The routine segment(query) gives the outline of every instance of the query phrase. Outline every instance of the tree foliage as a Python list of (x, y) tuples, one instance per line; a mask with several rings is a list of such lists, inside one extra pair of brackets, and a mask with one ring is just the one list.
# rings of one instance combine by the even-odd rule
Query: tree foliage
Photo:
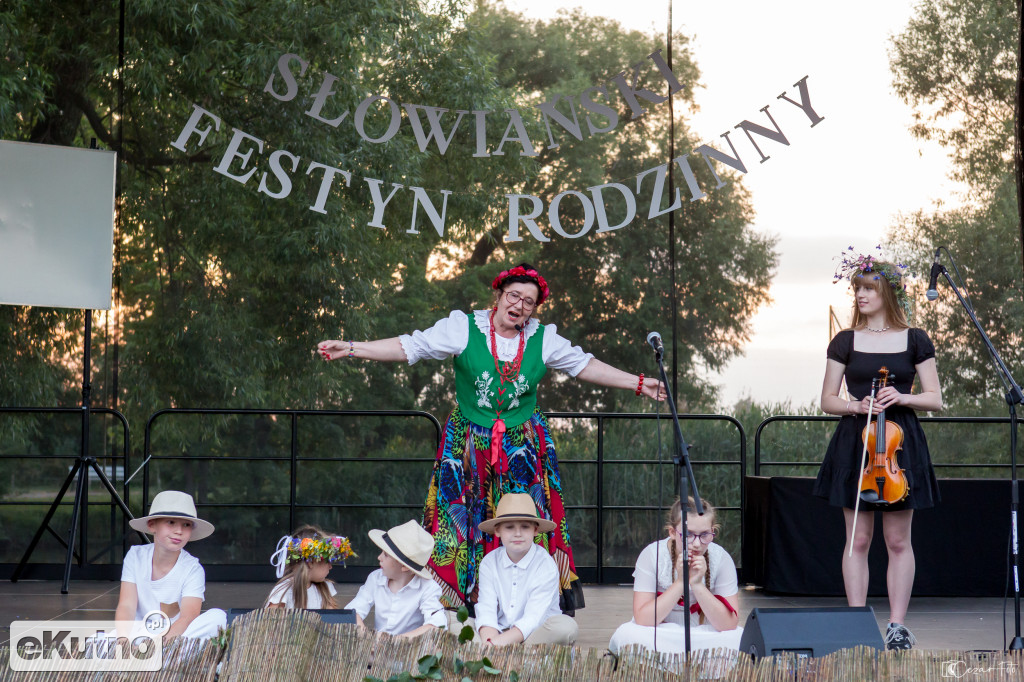
[[(117, 5), (15, 2), (3, 18), (11, 50), (0, 75), (6, 105), (16, 114), (3, 121), (3, 138), (81, 146), (92, 136), (121, 153), (119, 255), (121, 403), (145, 413), (159, 406), (300, 406), (327, 404), (334, 379), (313, 363), (312, 344), (341, 330), (367, 337), (381, 320), (368, 321), (389, 304), (406, 271), (422, 270), (435, 244), (428, 238), (403, 235), (397, 226), (410, 224), (410, 206), (394, 202), (388, 216), (392, 230), (371, 229), (368, 193), (335, 193), (328, 217), (309, 210), (319, 188), (296, 177), (296, 200), (279, 202), (213, 172), (235, 127), (303, 159), (351, 169), (365, 176), (430, 187), (442, 159), (416, 150), (410, 134), (385, 145), (368, 145), (349, 127), (332, 128), (303, 114), (325, 71), (342, 81), (332, 105), (348, 110), (373, 93), (384, 92), (397, 101), (436, 102), (455, 108), (497, 109), (509, 104), (491, 80), (485, 60), (468, 34), (455, 26), (461, 15), (454, 6), (430, 15), (413, 2), (369, 1), (339, 12), (320, 2), (271, 2), (173, 3), (139, 2), (127, 4), (123, 111), (117, 112)], [(310, 62), (300, 96), (288, 106), (261, 92), (280, 55), (292, 51)], [(223, 127), (185, 155), (171, 148), (196, 103), (222, 119)], [(9, 338), (19, 342), (20, 358), (65, 325), (66, 318), (41, 311), (17, 310), (13, 314), (33, 320)], [(497, 162), (482, 170), (465, 165), (445, 171), (448, 181), (501, 185), (501, 174), (519, 162)], [(380, 381), (373, 406), (411, 401), (400, 382)], [(453, 198), (451, 213), (472, 213), (472, 195)], [(403, 303), (430, 301), (430, 293), (407, 287)], [(381, 319), (395, 332), (408, 328), (411, 321)]]
[[(1024, 347), (1021, 324), (1024, 319), (1024, 287), (1022, 283), (1015, 182), (1008, 173), (985, 204), (932, 213), (918, 212), (905, 218), (895, 230), (894, 239), (900, 251), (913, 253), (916, 272), (928, 273), (934, 243), (945, 245), (959, 263), (959, 273), (949, 269), (958, 285), (966, 292), (986, 333), (1018, 382), (1024, 367)], [(1004, 391), (993, 362), (973, 324), (956, 297), (944, 282), (939, 283), (940, 298), (935, 303), (917, 305), (914, 324), (928, 330), (935, 344), (944, 402), (958, 411), (970, 413), (979, 412), (1000, 415), (1005, 412)]]
[[(373, 0), (339, 8), (311, 0), (230, 0), (214, 3), (142, 0), (125, 4), (124, 69), (118, 69), (118, 3), (9, 1), (0, 13), (6, 57), (0, 60), (0, 138), (86, 147), (92, 138), (120, 154), (115, 318), (94, 331), (96, 347), (117, 348), (118, 386), (112, 386), (111, 354), (97, 355), (96, 389), (137, 423), (161, 407), (426, 407), (436, 411), (451, 404), (447, 368), (435, 362), (409, 367), (316, 362), (311, 350), (318, 339), (386, 337), (428, 325), (451, 309), (488, 304), (490, 278), (501, 265), (531, 259), (550, 277), (557, 295), (542, 317), (599, 357), (630, 370), (644, 368), (642, 337), (653, 326), (665, 327), (669, 312), (665, 222), (636, 219), (629, 227), (597, 237), (503, 244), (506, 191), (553, 195), (631, 176), (667, 159), (667, 114), (663, 106), (632, 122), (623, 108), (615, 133), (568, 141), (555, 151), (540, 146), (545, 134), (538, 118), (526, 122), (542, 155), (530, 160), (513, 152), (478, 160), (471, 135), (457, 135), (446, 155), (419, 149), (405, 116), (400, 133), (386, 144), (367, 144), (350, 125), (330, 126), (305, 115), (327, 72), (338, 77), (326, 115), (336, 115), (374, 94), (456, 110), (525, 111), (551, 91), (573, 94), (606, 81), (659, 48), (660, 39), (624, 30), (613, 22), (575, 14), (536, 23), (484, 3), (467, 15), (458, 1), (426, 5), (410, 0)], [(677, 220), (683, 395), (694, 402), (711, 398), (700, 369), (718, 367), (742, 348), (752, 312), (763, 302), (775, 262), (771, 240), (752, 231), (749, 199), (736, 181), (699, 202), (685, 205)], [(0, 404), (72, 403), (81, 313), (8, 307), (1, 309), (0, 346), (6, 354)], [(385, 230), (368, 226), (374, 209), (362, 180), (369, 177), (426, 189), (440, 206), (440, 188), (453, 188), (444, 238), (427, 229), (408, 235), (413, 203), (401, 198), (388, 205)], [(283, 149), (300, 158), (291, 197), (274, 201), (255, 189), (271, 151)], [(264, 141), (249, 162), (256, 177), (245, 185), (215, 172), (235, 129)], [(551, 384), (551, 407), (634, 407), (614, 393), (563, 380)], [(263, 90), (280, 56), (287, 52), (309, 61), (295, 100), (282, 103)], [(326, 215), (310, 210), (320, 187), (303, 174), (312, 161), (352, 171), (352, 188), (335, 183)], [(201, 146), (193, 135), (186, 154), (172, 147), (196, 105), (222, 121)], [(677, 52), (675, 72), (685, 86), (676, 100), (689, 103), (698, 72), (689, 53)], [(564, 225), (579, 227), (582, 216), (566, 211)], [(381, 126), (382, 118), (371, 112), (366, 126)], [(684, 133), (676, 143), (682, 149), (693, 145)]]
[[(935, 245), (946, 245), (958, 263), (978, 317), (1002, 357), (1019, 381), (1024, 364), (1021, 323), (1024, 318), (1024, 288), (1022, 284), (1021, 237), (1012, 154), (1013, 116), (1017, 63), (1016, 44), (1017, 19), (1013, 5), (992, 0), (923, 0), (904, 32), (894, 38), (891, 62), (896, 90), (916, 111), (915, 134), (942, 143), (955, 162), (954, 177), (969, 186), (961, 207), (916, 213), (903, 218), (891, 233), (895, 246), (919, 272), (927, 272)], [(915, 323), (929, 331), (936, 343), (945, 402), (965, 411), (1004, 412), (1003, 392), (990, 357), (961, 306), (945, 284), (941, 284), (938, 304), (918, 307)]]
[(954, 176), (978, 188), (997, 179), (1011, 164), (1013, 107), (1017, 67), (1016, 40), (1017, 17), (1014, 4), (989, 0), (924, 0), (916, 6), (916, 12), (905, 30), (893, 39), (890, 55), (896, 93), (915, 108), (915, 124), (911, 132), (924, 139), (935, 139), (948, 150), (956, 165)]

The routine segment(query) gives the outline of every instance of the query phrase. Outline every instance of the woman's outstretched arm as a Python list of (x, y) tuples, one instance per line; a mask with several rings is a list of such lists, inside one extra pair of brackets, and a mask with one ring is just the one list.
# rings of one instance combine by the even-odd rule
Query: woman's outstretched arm
[[(633, 390), (637, 388), (639, 381), (639, 376), (615, 368), (595, 358), (591, 358), (585, 368), (576, 377), (580, 379), (603, 386)], [(642, 393), (650, 398), (661, 401), (668, 397), (664, 385), (655, 377), (644, 377)]]
[(408, 360), (404, 350), (398, 337), (369, 341), (354, 341), (332, 340), (321, 341), (317, 347), (318, 354), (327, 361), (348, 357), (371, 360), (400, 362)]

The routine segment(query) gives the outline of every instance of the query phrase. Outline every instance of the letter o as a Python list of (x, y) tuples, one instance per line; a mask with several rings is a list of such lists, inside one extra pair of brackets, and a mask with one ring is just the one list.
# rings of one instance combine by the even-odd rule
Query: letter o
[(130, 654), (133, 659), (138, 660), (144, 660), (151, 659), (156, 655), (157, 651), (160, 646), (160, 642), (155, 638), (143, 635), (137, 637), (130, 642)]
[[(397, 133), (401, 123), (401, 111), (397, 104), (389, 98), (379, 95), (374, 95), (361, 101), (356, 109), (354, 123), (357, 132), (363, 140), (373, 143), (382, 143), (387, 141), (393, 137)], [(379, 100), (383, 100), (387, 102), (390, 108), (391, 118), (389, 125), (383, 136), (378, 138), (372, 138), (367, 135), (364, 128), (364, 120), (370, 106)]]
[[(589, 198), (584, 194), (578, 191), (569, 190), (561, 193), (555, 196), (551, 202), (548, 212), (550, 222), (554, 231), (561, 236), (572, 239), (581, 237), (587, 233), (591, 228), (593, 224), (595, 215), (595, 209), (593, 204)], [(572, 234), (567, 233), (561, 226), (558, 211), (562, 198), (568, 195), (572, 195), (579, 199), (583, 206), (584, 210), (584, 225), (578, 233)]]

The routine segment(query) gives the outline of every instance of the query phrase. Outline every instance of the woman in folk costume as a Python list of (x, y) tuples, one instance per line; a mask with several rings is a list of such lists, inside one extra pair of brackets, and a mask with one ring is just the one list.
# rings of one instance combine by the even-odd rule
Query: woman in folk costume
[(435, 547), (429, 566), (441, 584), (446, 607), (475, 602), (479, 564), (485, 554), (499, 546), (498, 538), (478, 530), (479, 523), (492, 518), (501, 496), (510, 492), (531, 494), (543, 516), (555, 524), (554, 531), (537, 535), (536, 541), (551, 554), (559, 568), (563, 610), (570, 612), (583, 607), (583, 599), (575, 569), (562, 498), (557, 455), (545, 417), (536, 407), (536, 389), (548, 368), (562, 370), (575, 377), (599, 385), (630, 390), (658, 400), (666, 399), (665, 386), (658, 380), (621, 371), (598, 360), (559, 335), (554, 325), (540, 323), (533, 316), (550, 294), (546, 280), (526, 262), (498, 274), (492, 285), (496, 295), (491, 310), (455, 311), (426, 330), (394, 338), (371, 341), (323, 341), (317, 351), (327, 360), (342, 358), (416, 362), (422, 359), (454, 359), (457, 406), (446, 421), (425, 504), (423, 525), (435, 537)]

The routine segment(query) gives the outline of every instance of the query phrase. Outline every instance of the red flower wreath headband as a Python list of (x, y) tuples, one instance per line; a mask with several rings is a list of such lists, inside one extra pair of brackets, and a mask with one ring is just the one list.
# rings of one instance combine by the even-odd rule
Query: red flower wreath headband
[(539, 289), (539, 298), (536, 305), (543, 303), (550, 294), (549, 288), (544, 278), (534, 269), (527, 270), (522, 266), (517, 266), (513, 268), (499, 273), (493, 281), (492, 285), (492, 289), (500, 291), (503, 283), (511, 277), (522, 276), (534, 279)]

